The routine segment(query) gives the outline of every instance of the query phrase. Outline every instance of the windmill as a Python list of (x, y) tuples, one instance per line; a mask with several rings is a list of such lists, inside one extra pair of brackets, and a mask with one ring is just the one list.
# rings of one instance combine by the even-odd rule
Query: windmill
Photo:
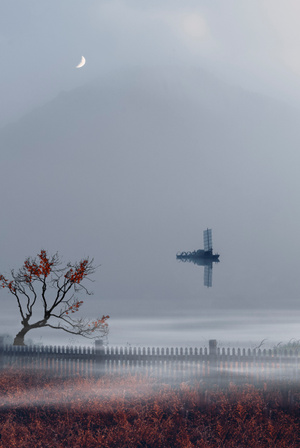
[(204, 249), (200, 249), (196, 251), (190, 252), (185, 252), (177, 253), (176, 258), (182, 261), (187, 262), (192, 262), (197, 265), (204, 266), (204, 285), (208, 287), (212, 287), (212, 272), (213, 262), (219, 262), (219, 254), (213, 254), (212, 237), (212, 230), (207, 228), (207, 229), (203, 231), (203, 235)]

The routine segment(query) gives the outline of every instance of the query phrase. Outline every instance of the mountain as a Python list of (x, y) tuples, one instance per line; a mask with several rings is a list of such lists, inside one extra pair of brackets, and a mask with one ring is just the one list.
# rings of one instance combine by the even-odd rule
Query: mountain
[[(21, 254), (29, 254), (43, 246), (74, 256), (82, 253), (95, 255), (104, 266), (113, 266), (117, 273), (106, 273), (108, 279), (105, 291), (109, 297), (124, 295), (129, 298), (145, 294), (149, 285), (147, 261), (138, 262), (134, 273), (125, 267), (127, 260), (139, 260), (140, 254), (147, 254), (147, 260), (162, 256), (174, 257), (177, 250), (193, 250), (201, 247), (203, 229), (209, 226), (219, 235), (219, 244), (214, 248), (230, 261), (246, 253), (250, 263), (245, 274), (238, 260), (238, 279), (229, 288), (230, 292), (242, 289), (264, 270), (257, 262), (259, 253), (267, 253), (269, 258), (291, 254), (300, 219), (296, 204), (299, 185), (298, 167), (300, 162), (298, 144), (300, 135), (299, 111), (285, 104), (229, 84), (200, 69), (158, 68), (119, 71), (109, 78), (99, 77), (89, 84), (68, 92), (63, 92), (50, 102), (0, 131), (2, 205), (4, 212), (2, 230), (4, 237), (2, 255), (12, 261)], [(164, 291), (161, 268), (150, 267), (155, 270), (157, 292)], [(293, 269), (286, 274), (289, 285), (296, 274)], [(123, 293), (114, 283), (114, 274), (123, 286)], [(269, 270), (269, 282), (277, 281)]]

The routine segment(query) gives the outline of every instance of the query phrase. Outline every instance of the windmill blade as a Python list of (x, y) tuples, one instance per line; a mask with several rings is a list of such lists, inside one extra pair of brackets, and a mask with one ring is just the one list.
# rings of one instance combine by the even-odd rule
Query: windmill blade
[(212, 287), (212, 265), (206, 265), (204, 268), (204, 286), (211, 287)]
[(212, 230), (210, 229), (208, 229), (203, 231), (204, 249), (204, 251), (208, 251), (212, 250)]

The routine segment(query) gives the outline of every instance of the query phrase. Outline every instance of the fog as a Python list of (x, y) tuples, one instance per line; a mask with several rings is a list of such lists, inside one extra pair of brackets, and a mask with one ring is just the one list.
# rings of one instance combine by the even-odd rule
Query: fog
[[(155, 382), (148, 379), (148, 385), (145, 379), (134, 384), (131, 377), (127, 378), (119, 375), (115, 378), (111, 378), (110, 384), (98, 378), (92, 380), (78, 381), (78, 378), (74, 378), (70, 381), (56, 386), (52, 383), (42, 387), (35, 386), (23, 391), (12, 393), (7, 398), (7, 394), (0, 395), (2, 409), (6, 409), (18, 407), (19, 408), (26, 407), (27, 409), (48, 406), (74, 407), (74, 402), (77, 397), (77, 405), (80, 396), (80, 405), (87, 409), (91, 408), (91, 401), (105, 401), (109, 399), (113, 396), (114, 399), (110, 405), (112, 409), (116, 409), (117, 405), (116, 401), (124, 399), (129, 400), (138, 394), (139, 398), (145, 398), (150, 396), (151, 392), (151, 385)], [(78, 389), (75, 389), (76, 385)]]
[[(75, 2), (73, 22), (67, 19), (67, 1), (60, 16), (58, 36), (64, 36), (65, 51), (58, 49), (57, 60), (51, 60), (54, 50), (59, 48), (59, 39), (54, 37), (52, 48), (42, 29), (33, 28), (32, 36), (21, 29), (15, 33), (5, 28), (2, 44), (6, 52), (11, 44), (17, 51), (3, 75), (6, 82), (1, 113), (3, 120), (0, 135), (1, 156), (2, 226), (0, 271), (4, 273), (21, 265), (25, 258), (45, 248), (51, 253), (58, 251), (66, 262), (89, 256), (100, 266), (90, 287), (94, 292), (81, 311), (88, 316), (107, 314), (111, 315), (109, 344), (199, 345), (214, 337), (222, 341), (245, 341), (299, 339), (300, 289), (297, 259), (298, 255), (300, 215), (298, 204), (300, 154), (298, 144), (300, 135), (296, 61), (291, 71), (275, 51), (275, 36), (282, 36), (282, 47), (287, 38), (280, 28), (276, 33), (270, 24), (281, 8), (276, 2), (272, 13), (266, 1), (257, 21), (248, 3), (248, 18), (233, 1), (236, 16), (245, 27), (243, 32), (244, 57), (236, 44), (237, 58), (228, 51), (239, 29), (219, 24), (217, 7), (203, 5), (184, 11), (177, 5), (144, 9), (133, 2), (128, 8), (117, 2), (104, 6), (97, 27), (92, 13), (96, 7), (93, 1), (87, 11)], [(203, 267), (176, 261), (176, 252), (203, 249), (202, 232), (208, 227), (213, 229), (213, 247), (220, 255), (220, 263), (213, 265), (212, 288), (203, 285)], [(15, 333), (19, 327), (18, 309), (11, 296), (1, 293), (3, 309), (0, 319), (2, 332)], [(73, 342), (68, 335), (46, 330), (27, 335), (44, 343)], [(46, 44), (44, 52), (37, 41), (32, 66), (20, 69), (22, 49), (28, 49), (39, 33)], [(30, 8), (21, 7), (31, 20), (36, 13), (43, 24), (54, 19), (56, 6), (49, 7), (49, 20), (43, 7), (32, 1)], [(260, 44), (253, 39), (256, 23), (258, 34), (265, 37), (256, 60), (253, 54)], [(136, 34), (114, 12), (122, 13), (137, 25)], [(65, 55), (71, 47), (81, 13), (82, 27), (71, 54)], [(87, 65), (74, 72), (82, 54), (86, 55)], [(23, 31), (27, 35), (22, 47), (19, 43)], [(19, 72), (21, 77), (15, 80), (9, 74)], [(118, 23), (121, 30), (111, 40)], [(291, 21), (294, 5), (288, 7)], [(99, 27), (107, 18), (107, 29)], [(146, 31), (152, 31), (153, 43)], [(83, 37), (90, 24), (92, 30)], [(167, 20), (172, 26), (163, 28)], [(134, 38), (140, 38), (140, 48)]]

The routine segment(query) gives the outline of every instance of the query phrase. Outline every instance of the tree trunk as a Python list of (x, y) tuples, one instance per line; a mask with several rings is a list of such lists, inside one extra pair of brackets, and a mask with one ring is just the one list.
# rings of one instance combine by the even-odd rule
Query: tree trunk
[(23, 328), (22, 329), (16, 336), (13, 343), (14, 346), (26, 346), (25, 342), (24, 341), (25, 336), (27, 333), (31, 328), (30, 326), (27, 326)]

